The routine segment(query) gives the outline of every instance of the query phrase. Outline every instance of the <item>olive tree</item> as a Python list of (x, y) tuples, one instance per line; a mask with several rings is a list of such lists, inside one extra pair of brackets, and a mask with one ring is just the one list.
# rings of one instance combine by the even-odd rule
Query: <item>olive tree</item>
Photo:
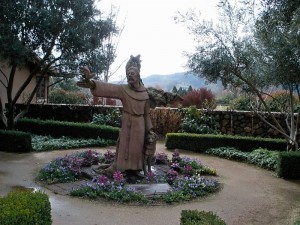
[[(72, 77), (78, 74), (78, 67), (82, 65), (89, 65), (95, 71), (102, 71), (104, 68), (103, 63), (107, 57), (102, 51), (102, 40), (118, 30), (113, 26), (110, 18), (106, 19), (101, 17), (101, 11), (97, 10), (92, 0), (2, 0), (0, 6), (0, 60), (8, 63), (11, 68), (9, 74), (5, 74), (1, 69), (0, 76), (4, 77), (0, 81), (0, 87), (6, 89), (8, 103), (7, 101), (6, 114), (1, 106), (1, 118), (7, 129), (13, 129), (16, 121), (27, 112), (29, 105), (37, 90), (39, 83), (38, 83), (26, 101), (27, 108), (16, 116), (14, 111), (15, 105), (25, 89), (33, 78), (38, 74), (41, 78), (51, 71), (62, 76)], [(14, 83), (16, 70), (21, 68), (29, 63), (33, 65), (27, 78), (14, 95), (12, 91)]]
[[(263, 121), (282, 135), (287, 141), (287, 150), (298, 150), (298, 135), (299, 129), (298, 125), (299, 113), (296, 109), (294, 103), (294, 96), (295, 92), (299, 95), (298, 85), (300, 85), (299, 78), (300, 74), (299, 65), (299, 27), (295, 27), (295, 20), (299, 21), (299, 6), (294, 5), (286, 10), (291, 18), (289, 23), (282, 18), (277, 16), (288, 2), (294, 1), (282, 0), (280, 7), (275, 4), (276, 1), (268, 0), (261, 2), (259, 12), (254, 5), (259, 2), (251, 1), (243, 1), (236, 4), (231, 4), (232, 1), (225, 0), (220, 2), (219, 7), (221, 11), (220, 16), (220, 20), (217, 24), (203, 20), (196, 12), (190, 12), (185, 15), (180, 14), (176, 17), (177, 21), (184, 22), (195, 37), (197, 45), (194, 53), (187, 53), (188, 60), (187, 67), (195, 74), (206, 79), (211, 82), (215, 82), (221, 80), (225, 87), (238, 88), (252, 97), (252, 108)], [(271, 96), (272, 90), (276, 88), (285, 89), (289, 95), (289, 106), (284, 113), (286, 116), (286, 127), (282, 126), (280, 122), (271, 111), (269, 106), (266, 101), (266, 96)], [(264, 110), (272, 120), (267, 120), (261, 110)]]

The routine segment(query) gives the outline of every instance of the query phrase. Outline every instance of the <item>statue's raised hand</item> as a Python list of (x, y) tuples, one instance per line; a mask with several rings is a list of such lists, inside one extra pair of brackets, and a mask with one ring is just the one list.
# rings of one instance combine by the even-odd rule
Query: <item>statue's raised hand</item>
[(93, 78), (95, 75), (95, 74), (90, 72), (89, 68), (86, 66), (83, 67), (80, 67), (81, 72), (83, 73), (82, 78), (83, 79), (79, 81), (75, 84), (80, 87), (94, 89), (95, 87), (96, 86), (94, 81), (89, 79)]

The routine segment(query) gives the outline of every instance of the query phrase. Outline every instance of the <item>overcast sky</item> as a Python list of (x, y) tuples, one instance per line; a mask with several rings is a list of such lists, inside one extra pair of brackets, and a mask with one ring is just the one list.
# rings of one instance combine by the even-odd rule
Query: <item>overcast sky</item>
[[(193, 38), (183, 24), (176, 24), (173, 18), (179, 10), (182, 14), (191, 9), (195, 9), (200, 11), (202, 16), (208, 19), (213, 19), (217, 17), (217, 10), (216, 5), (219, 0), (101, 0), (97, 5), (101, 11), (109, 11), (111, 4), (119, 8), (118, 21), (119, 27), (125, 22), (124, 30), (121, 36), (117, 52), (117, 56), (116, 63), (111, 67), (115, 68), (123, 61), (129, 59), (130, 55), (134, 55), (141, 54), (142, 65), (141, 70), (141, 76), (146, 77), (155, 74), (170, 74), (185, 71), (184, 65), (187, 59), (182, 55), (183, 51), (191, 52), (194, 48)], [(125, 75), (125, 63), (111, 80), (119, 79)]]

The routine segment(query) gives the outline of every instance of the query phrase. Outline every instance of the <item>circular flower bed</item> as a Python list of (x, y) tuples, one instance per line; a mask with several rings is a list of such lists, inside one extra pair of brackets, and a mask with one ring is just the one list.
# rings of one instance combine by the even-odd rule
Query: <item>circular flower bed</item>
[[(146, 204), (157, 202), (163, 202), (168, 203), (186, 201), (220, 190), (220, 185), (218, 181), (211, 177), (216, 175), (216, 170), (203, 165), (199, 160), (190, 158), (185, 156), (181, 157), (178, 150), (174, 150), (171, 160), (165, 153), (156, 153), (154, 165), (164, 165), (169, 169), (163, 174), (158, 174), (155, 172), (149, 172), (142, 178), (137, 179), (136, 184), (153, 184), (168, 183), (172, 189), (165, 194), (146, 196), (131, 186), (126, 179), (126, 175), (117, 170), (113, 175), (113, 177), (109, 177), (103, 174), (100, 174), (89, 181), (84, 183), (79, 187), (71, 191), (70, 195), (77, 196), (83, 196), (93, 198), (99, 197), (120, 202), (136, 202)], [(99, 163), (110, 164), (114, 161), (115, 153), (110, 151), (103, 154), (89, 149), (88, 151), (73, 153), (64, 157), (60, 157), (53, 160), (40, 170), (37, 179), (48, 184), (71, 182), (82, 179), (82, 168), (91, 166)]]

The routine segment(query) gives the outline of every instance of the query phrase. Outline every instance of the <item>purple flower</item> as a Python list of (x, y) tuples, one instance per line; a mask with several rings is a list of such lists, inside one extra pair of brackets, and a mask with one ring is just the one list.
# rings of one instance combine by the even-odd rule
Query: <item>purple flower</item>
[(175, 162), (173, 162), (170, 166), (170, 168), (178, 172), (182, 171), (181, 170), (181, 167), (179, 163)]
[(155, 156), (155, 163), (158, 164), (167, 164), (168, 160), (168, 158), (166, 154), (164, 153), (157, 153)]
[(183, 172), (184, 175), (189, 176), (193, 175), (193, 169), (192, 165), (189, 164), (185, 166)]
[(123, 184), (125, 180), (124, 179), (123, 174), (119, 171), (118, 170), (114, 172), (113, 177), (115, 183), (119, 184)]
[(105, 159), (105, 163), (112, 163), (114, 161), (115, 157), (115, 153), (111, 152), (113, 151), (107, 150), (106, 154), (105, 152), (104, 155)]
[(173, 182), (178, 176), (178, 174), (175, 170), (171, 169), (167, 172), (167, 181), (169, 182)]
[(155, 174), (151, 171), (149, 171), (146, 175), (146, 181), (150, 183), (153, 183), (155, 180)]

